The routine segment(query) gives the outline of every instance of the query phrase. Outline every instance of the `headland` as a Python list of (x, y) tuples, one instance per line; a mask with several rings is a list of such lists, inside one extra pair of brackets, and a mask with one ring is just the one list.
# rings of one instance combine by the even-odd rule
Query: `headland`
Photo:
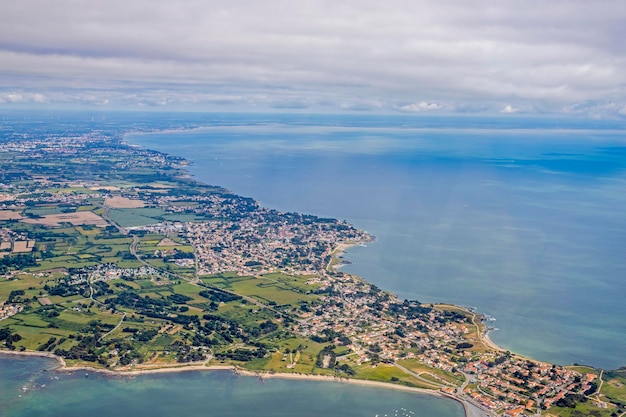
[(195, 182), (185, 170), (185, 160), (128, 145), (115, 136), (88, 132), (79, 134), (43, 137), (26, 135), (1, 144), (7, 182), (2, 193), (2, 263), (0, 340), (8, 350), (50, 356), (60, 361), (63, 370), (93, 369), (115, 375), (233, 368), (246, 375), (343, 381), (412, 390), (450, 397), (488, 413), (536, 414), (546, 409), (587, 399), (604, 404), (612, 400), (597, 391), (599, 373), (592, 369), (572, 369), (522, 358), (498, 347), (489, 340), (479, 314), (457, 306), (424, 304), (416, 300), (404, 300), (336, 267), (348, 246), (373, 240), (370, 235), (341, 220), (266, 209), (252, 199), (238, 196), (224, 189)]

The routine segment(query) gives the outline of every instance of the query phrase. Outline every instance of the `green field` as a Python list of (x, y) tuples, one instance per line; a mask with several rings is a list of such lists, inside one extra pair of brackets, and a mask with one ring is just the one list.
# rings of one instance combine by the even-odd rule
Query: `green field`
[(160, 209), (148, 208), (133, 208), (123, 209), (119, 209), (111, 209), (109, 212), (109, 217), (118, 224), (123, 227), (143, 226), (145, 225), (158, 223), (163, 220), (162, 216), (166, 213)]
[(368, 365), (356, 367), (356, 375), (358, 379), (362, 379), (389, 383), (389, 382), (407, 386), (431, 389), (438, 387), (436, 386), (432, 386), (409, 375), (408, 375), (398, 368), (392, 365), (383, 364), (379, 364), (374, 367)]
[(234, 275), (221, 274), (217, 276), (203, 277), (202, 280), (208, 284), (216, 286), (236, 293), (254, 298), (264, 303), (274, 303), (278, 305), (289, 305), (295, 307), (300, 305), (300, 302), (308, 302), (317, 300), (319, 296), (307, 293), (318, 287), (304, 283), (311, 277), (301, 276), (293, 276), (282, 274), (270, 274), (257, 277), (241, 277)]

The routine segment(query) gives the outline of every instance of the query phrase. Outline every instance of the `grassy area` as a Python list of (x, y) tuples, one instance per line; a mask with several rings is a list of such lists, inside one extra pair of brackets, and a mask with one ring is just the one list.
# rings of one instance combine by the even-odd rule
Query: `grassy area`
[[(6, 301), (13, 290), (25, 290), (27, 297), (31, 297), (37, 294), (39, 290), (37, 290), (45, 279), (28, 274), (20, 274), (15, 279), (7, 280), (0, 278), (0, 303)], [(33, 289), (29, 291), (30, 287)]]
[[(461, 385), (464, 381), (464, 377), (460, 375), (449, 372), (439, 369), (429, 367), (415, 360), (400, 360), (398, 363), (408, 369), (418, 374), (423, 377), (439, 384), (443, 381), (456, 385)], [(434, 375), (435, 377), (429, 376)]]
[(464, 336), (467, 342), (471, 343), (473, 347), (466, 350), (477, 355), (483, 354), (493, 349), (488, 347), (482, 342), (481, 333), (485, 331), (485, 326), (474, 313), (469, 312), (465, 308), (448, 304), (437, 304), (432, 306), (437, 310), (461, 314), (467, 317), (468, 322), (464, 325), (468, 332)]
[(615, 410), (616, 409), (601, 409), (593, 405), (590, 401), (586, 403), (580, 403), (574, 408), (551, 407), (548, 412), (544, 411), (543, 415), (547, 416), (570, 417), (610, 417)]
[(604, 372), (601, 393), (608, 399), (623, 404), (626, 409), (626, 369), (622, 369), (614, 371), (608, 371)]
[(574, 365), (570, 366), (565, 366), (565, 368), (578, 372), (585, 374), (599, 374), (598, 370), (592, 367), (586, 366), (577, 365)]
[(393, 365), (380, 364), (374, 367), (367, 365), (359, 367), (357, 369), (356, 377), (359, 379), (391, 383), (396, 383), (402, 385), (431, 389), (437, 389), (437, 386), (432, 386), (409, 375)]
[(102, 229), (97, 227), (89, 227), (89, 228), (85, 226), (78, 226), (75, 228), (81, 235), (88, 236), (95, 236), (99, 235), (102, 231)]
[(205, 218), (194, 214), (174, 213), (167, 213), (162, 216), (163, 219), (168, 221), (175, 222), (189, 222), (200, 221), (205, 220)]
[[(327, 344), (317, 343), (305, 338), (297, 337), (281, 338), (277, 346), (278, 351), (273, 353), (268, 357), (245, 364), (245, 368), (253, 370), (260, 370), (269, 372), (300, 373), (330, 375), (335, 373), (329, 369), (322, 369), (315, 366), (317, 355)], [(289, 355), (285, 353), (287, 349), (292, 353), (292, 361), (297, 357), (296, 366), (292, 368), (286, 367), (291, 363), (289, 360)]]
[(120, 208), (118, 209), (111, 209), (109, 212), (109, 217), (115, 222), (123, 227), (127, 227), (140, 226), (157, 223), (163, 220), (162, 216), (166, 213), (160, 209), (148, 208), (132, 208), (124, 209)]
[(296, 277), (283, 274), (271, 274), (255, 277), (248, 276), (244, 277), (224, 275), (205, 277), (201, 278), (205, 283), (215, 286), (246, 296), (252, 297), (266, 304), (270, 304), (299, 306), (301, 301), (310, 301), (317, 300), (319, 296), (308, 293), (316, 288), (305, 283), (310, 277)]
[(173, 292), (190, 297), (194, 300), (189, 303), (198, 302), (206, 302), (205, 298), (199, 295), (199, 292), (203, 290), (203, 288), (196, 285), (185, 283), (175, 285), (171, 287)]
[(44, 260), (39, 262), (39, 266), (24, 268), (25, 271), (34, 272), (45, 271), (58, 268), (80, 268), (98, 265), (101, 262), (97, 260), (82, 260), (77, 256), (75, 257), (62, 257), (62, 259), (58, 259), (54, 258), (48, 260)]

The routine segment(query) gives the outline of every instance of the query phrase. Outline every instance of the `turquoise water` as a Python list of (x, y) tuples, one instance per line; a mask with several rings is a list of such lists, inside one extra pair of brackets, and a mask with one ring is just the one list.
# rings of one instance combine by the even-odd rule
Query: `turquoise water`
[(626, 364), (626, 304), (621, 301), (626, 292), (626, 141), (623, 125), (617, 122), (535, 119), (517, 119), (288, 116), (217, 116), (205, 122), (209, 127), (190, 131), (127, 136), (129, 142), (191, 159), (191, 172), (201, 181), (226, 187), (237, 193), (255, 198), (268, 207), (347, 219), (378, 237), (376, 242), (349, 250), (349, 270), (400, 296), (427, 302), (449, 302), (473, 307), (496, 318), (492, 339), (507, 349), (533, 358), (562, 364), (581, 363), (613, 369)]
[(274, 379), (261, 381), (253, 377), (238, 376), (228, 371), (200, 371), (169, 374), (155, 374), (132, 377), (109, 377), (90, 372), (87, 378), (85, 371), (69, 373), (52, 371), (56, 362), (41, 358), (0, 356), (0, 415), (8, 417), (83, 416), (150, 417), (193, 416), (248, 417), (314, 416), (371, 417), (379, 416), (422, 417), (460, 417), (464, 415), (462, 406), (455, 401), (426, 395), (420, 395), (387, 389), (378, 389), (341, 383)]

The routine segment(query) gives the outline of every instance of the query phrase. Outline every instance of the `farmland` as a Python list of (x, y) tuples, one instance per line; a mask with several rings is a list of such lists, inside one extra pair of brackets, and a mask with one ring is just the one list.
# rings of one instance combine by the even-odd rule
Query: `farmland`
[[(88, 130), (73, 133), (66, 126), (60, 134), (5, 135), (0, 142), (0, 343), (3, 349), (50, 352), (74, 363), (121, 371), (179, 364), (223, 363), (258, 371), (322, 374), (452, 391), (472, 377), (461, 398), (471, 398), (492, 415), (522, 408), (537, 412), (544, 408), (575, 408), (605, 416), (625, 409), (622, 372), (607, 374), (604, 391), (596, 392), (603, 373), (592, 369), (572, 369), (530, 360), (491, 347), (483, 338), (485, 328), (478, 314), (456, 306), (423, 304), (416, 300), (403, 300), (335, 267), (337, 249), (371, 240), (370, 236), (343, 221), (264, 208), (254, 200), (194, 181), (185, 170), (184, 161), (161, 153), (128, 146), (114, 134)], [(607, 406), (600, 410), (586, 402)]]
[[(293, 321), (298, 319), (302, 306), (319, 304), (318, 284), (310, 282), (311, 275), (292, 275), (276, 272), (248, 276), (226, 270), (219, 274), (199, 277), (196, 268), (196, 250), (186, 237), (184, 222), (201, 222), (209, 219), (239, 217), (239, 205), (258, 210), (249, 200), (230, 195), (220, 188), (206, 186), (186, 179), (178, 160), (157, 153), (129, 148), (105, 138), (87, 141), (75, 138), (61, 140), (71, 151), (71, 158), (63, 157), (50, 142), (40, 143), (37, 154), (51, 147), (45, 161), (31, 152), (8, 152), (0, 155), (13, 161), (3, 165), (3, 176), (11, 179), (15, 188), (0, 210), (5, 258), (0, 285), (0, 301), (7, 306), (0, 325), (17, 336), (6, 346), (12, 349), (54, 352), (72, 362), (85, 362), (109, 368), (137, 367), (212, 359), (258, 368), (271, 353), (294, 343), (285, 341)], [(314, 366), (312, 359), (326, 345), (310, 341), (298, 344), (303, 351), (301, 365)]]

